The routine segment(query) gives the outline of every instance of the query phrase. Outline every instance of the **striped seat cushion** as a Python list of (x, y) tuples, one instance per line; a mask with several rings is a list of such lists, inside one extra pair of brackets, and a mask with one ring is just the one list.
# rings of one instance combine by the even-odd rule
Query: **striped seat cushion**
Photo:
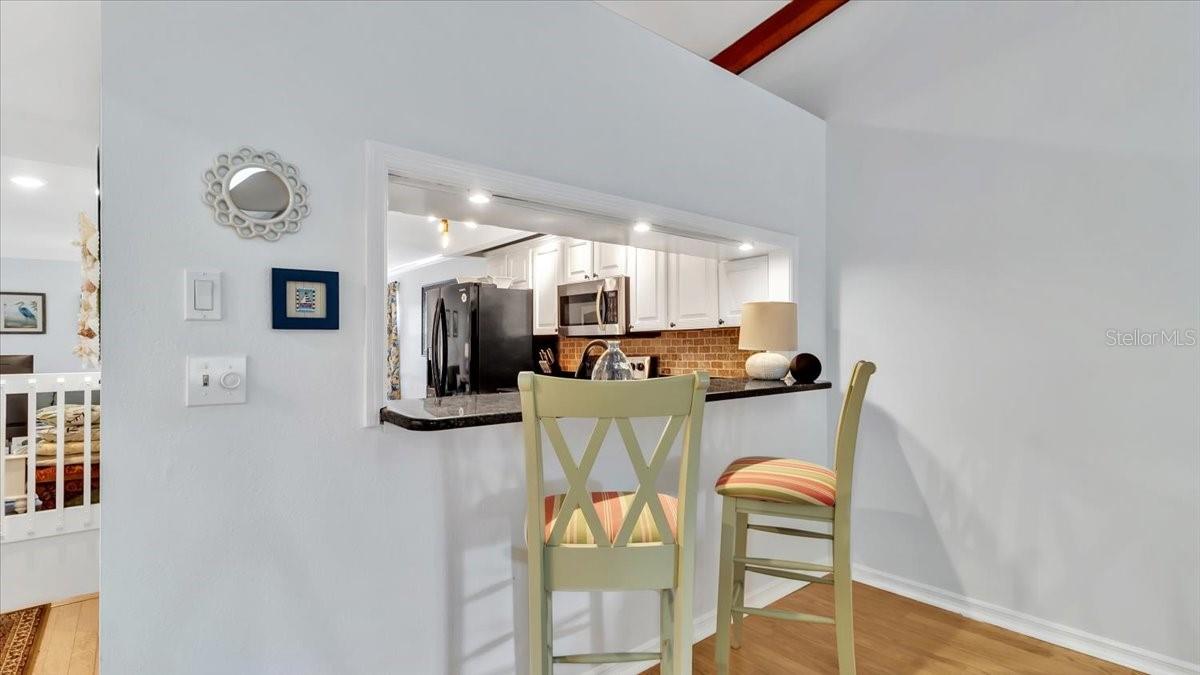
[[(625, 519), (634, 497), (634, 492), (591, 492), (591, 499), (609, 541), (614, 541)], [(581, 510), (575, 507), (569, 519), (560, 544), (596, 544), (594, 538)], [(630, 543), (654, 543), (662, 540), (655, 520), (648, 507), (644, 506), (630, 539)], [(557, 515), (565, 495), (547, 495), (544, 500), (544, 539), (548, 540), (557, 519)], [(676, 531), (677, 498), (659, 493), (658, 497), (673, 537)]]
[(716, 483), (716, 492), (724, 496), (754, 499), (771, 502), (788, 503), (805, 503), (817, 505), (834, 506), (836, 499), (835, 471), (819, 465), (793, 459), (765, 457), (744, 457), (736, 460), (727, 467)]

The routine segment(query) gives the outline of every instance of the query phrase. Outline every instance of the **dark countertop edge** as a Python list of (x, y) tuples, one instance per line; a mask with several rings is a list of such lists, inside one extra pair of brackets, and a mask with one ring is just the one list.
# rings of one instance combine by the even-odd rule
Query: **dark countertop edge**
[(436, 431), (522, 422), (522, 415), (520, 411), (512, 412), (475, 414), (454, 417), (434, 418), (416, 418), (407, 416), (384, 407), (380, 414), (380, 423), (389, 423), (408, 430), (417, 431)]
[[(487, 413), (441, 418), (421, 418), (411, 417), (385, 407), (380, 410), (380, 422), (394, 425), (411, 431), (436, 431), (503, 424), (516, 423), (523, 419), (520, 411), (511, 412)], [(710, 402), (830, 389), (832, 385), (827, 381), (818, 381), (810, 384), (794, 384), (782, 387), (771, 387), (760, 389), (708, 392), (705, 400)]]
[(748, 389), (716, 392), (710, 391), (706, 393), (706, 401), (710, 402), (717, 401), (794, 393), (827, 389), (831, 389), (831, 383), (827, 381), (818, 381), (807, 384), (795, 383), (784, 387), (775, 387), (760, 389)]

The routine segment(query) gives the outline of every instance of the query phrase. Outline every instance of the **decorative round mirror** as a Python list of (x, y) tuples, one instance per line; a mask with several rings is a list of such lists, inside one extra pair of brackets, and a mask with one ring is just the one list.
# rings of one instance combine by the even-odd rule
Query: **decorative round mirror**
[(277, 153), (270, 151), (259, 152), (249, 147), (242, 147), (235, 153), (223, 153), (217, 156), (214, 166), (203, 174), (206, 190), (203, 200), (214, 210), (214, 218), (218, 224), (232, 227), (243, 238), (262, 237), (270, 241), (278, 240), (284, 233), (298, 232), (301, 220), (309, 214), (307, 186), (299, 180), (295, 166), (280, 159)]

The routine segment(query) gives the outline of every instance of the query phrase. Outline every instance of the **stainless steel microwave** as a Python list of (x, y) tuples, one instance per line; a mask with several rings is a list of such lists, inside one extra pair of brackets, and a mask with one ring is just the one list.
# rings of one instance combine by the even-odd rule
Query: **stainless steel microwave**
[(604, 336), (625, 335), (629, 330), (629, 278), (625, 276), (613, 276), (558, 285), (558, 333), (562, 336)]

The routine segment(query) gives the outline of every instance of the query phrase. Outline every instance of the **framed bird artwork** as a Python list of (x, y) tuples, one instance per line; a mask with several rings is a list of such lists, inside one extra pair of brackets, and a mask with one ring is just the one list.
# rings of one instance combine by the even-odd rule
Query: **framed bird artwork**
[(1, 291), (0, 296), (0, 333), (7, 334), (46, 334), (46, 297), (45, 293), (17, 292)]

